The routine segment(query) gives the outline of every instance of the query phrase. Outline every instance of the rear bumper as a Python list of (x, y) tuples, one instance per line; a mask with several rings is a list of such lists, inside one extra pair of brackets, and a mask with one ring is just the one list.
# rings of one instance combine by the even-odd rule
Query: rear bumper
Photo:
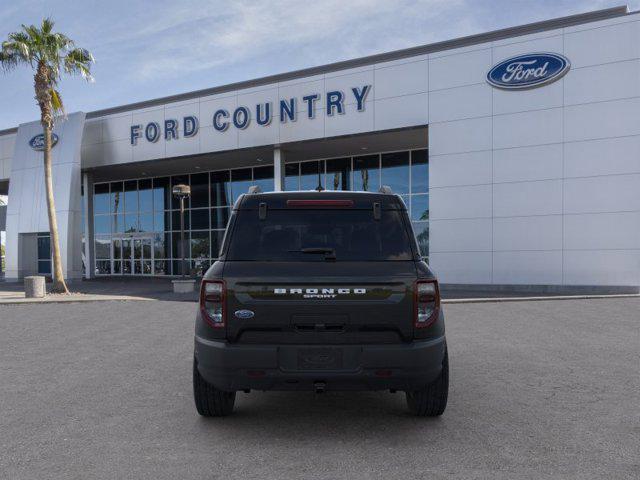
[(240, 345), (219, 341), (212, 341), (195, 336), (195, 356), (200, 374), (218, 389), (229, 391), (254, 389), (259, 390), (314, 390), (317, 384), (323, 384), (326, 390), (417, 390), (423, 388), (437, 377), (441, 370), (446, 345), (444, 336), (434, 339), (397, 345)]

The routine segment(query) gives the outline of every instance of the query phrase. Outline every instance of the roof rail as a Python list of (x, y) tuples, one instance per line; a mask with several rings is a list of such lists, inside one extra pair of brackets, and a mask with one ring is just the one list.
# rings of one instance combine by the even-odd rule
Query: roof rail
[(255, 194), (262, 193), (262, 190), (259, 185), (252, 185), (254, 186), (250, 186), (248, 190), (248, 194)]
[(393, 193), (392, 189), (388, 186), (384, 185), (382, 185), (379, 190), (379, 193), (386, 194), (393, 194)]

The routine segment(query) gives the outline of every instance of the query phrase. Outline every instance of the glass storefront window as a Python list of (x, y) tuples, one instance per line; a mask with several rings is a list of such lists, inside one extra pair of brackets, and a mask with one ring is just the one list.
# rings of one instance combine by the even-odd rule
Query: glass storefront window
[(211, 206), (225, 206), (230, 204), (230, 171), (221, 171), (219, 172), (210, 172), (211, 194)]
[(422, 194), (420, 195), (413, 195), (411, 198), (411, 219), (416, 221), (420, 220), (425, 221), (429, 220), (429, 194)]
[(123, 193), (124, 189), (123, 186), (123, 182), (111, 182), (110, 186), (111, 192), (110, 199), (111, 197), (111, 213), (119, 213), (124, 211), (123, 200)]
[(211, 229), (224, 229), (226, 228), (230, 213), (230, 209), (227, 207), (220, 208), (215, 208), (211, 209)]
[(379, 190), (380, 186), (380, 178), (379, 155), (367, 155), (369, 156), (353, 157), (353, 185), (355, 191), (370, 191), (374, 192)]
[(244, 169), (237, 169), (231, 171), (231, 190), (233, 197), (233, 204), (242, 193), (247, 193), (248, 189), (251, 185), (252, 181), (252, 168), (246, 168)]
[(429, 191), (429, 175), (428, 154), (428, 150), (416, 150), (411, 152), (411, 193), (425, 193)]
[(271, 166), (266, 166), (262, 167), (258, 167), (253, 169), (253, 185), (259, 186), (262, 192), (268, 192), (274, 190), (274, 168)]
[(409, 175), (409, 151), (384, 154), (381, 155), (381, 184), (390, 187), (394, 193), (401, 194), (409, 193), (410, 186)]
[(285, 164), (285, 170), (284, 191), (292, 191), (299, 190), (299, 173), (300, 163), (294, 163), (292, 164)]
[(124, 209), (125, 213), (138, 213), (138, 182), (135, 180), (129, 180), (124, 183)]
[(153, 209), (157, 212), (166, 210), (170, 208), (171, 198), (170, 183), (168, 177), (163, 177), (159, 178), (153, 178)]
[(209, 177), (208, 173), (191, 174), (191, 208), (208, 207), (209, 205)]
[(138, 190), (139, 212), (153, 212), (153, 198), (152, 179), (144, 179), (138, 181)]
[(210, 217), (208, 207), (203, 209), (194, 209), (190, 210), (191, 230), (209, 230), (209, 217)]
[[(272, 191), (274, 186), (273, 165), (263, 166), (134, 180), (117, 181), (94, 185), (94, 223), (96, 271), (104, 274), (127, 275), (135, 274), (180, 275), (180, 220), (179, 203), (171, 195), (171, 186), (181, 183), (191, 185), (192, 196), (185, 206), (185, 252), (190, 270), (202, 274), (218, 255), (233, 202), (252, 185), (259, 185), (263, 191)], [(319, 182), (323, 188), (342, 191), (357, 190), (377, 191), (381, 183), (390, 186), (396, 193), (400, 193), (408, 208), (423, 254), (428, 251), (428, 150), (417, 150), (410, 152), (388, 153), (290, 163), (285, 164), (285, 190), (315, 190)]]
[(111, 259), (111, 241), (109, 237), (97, 236), (95, 238), (95, 259)]
[(210, 253), (210, 249), (209, 232), (208, 231), (204, 232), (191, 232), (191, 252), (190, 257), (195, 259), (196, 258), (203, 258), (207, 259), (211, 257)]
[(108, 182), (103, 184), (98, 184), (94, 185), (94, 191), (93, 206), (94, 214), (105, 214), (110, 213), (110, 197), (109, 186)]
[(111, 220), (112, 216), (107, 214), (108, 215), (94, 215), (94, 234), (98, 235), (103, 234), (111, 234)]
[(325, 177), (325, 168), (324, 161), (310, 161), (308, 162), (304, 162), (300, 164), (300, 190), (316, 190), (320, 184), (325, 189), (324, 175)]
[(428, 256), (429, 252), (428, 246), (429, 236), (429, 222), (412, 222), (413, 229), (419, 246), (421, 255), (424, 256)]
[(326, 160), (326, 190), (334, 190), (347, 191), (351, 190), (351, 158), (343, 158), (339, 159)]

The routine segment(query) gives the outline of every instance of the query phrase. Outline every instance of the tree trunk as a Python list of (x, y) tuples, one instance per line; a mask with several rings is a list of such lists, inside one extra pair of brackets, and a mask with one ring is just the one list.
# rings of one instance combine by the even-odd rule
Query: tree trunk
[(53, 190), (51, 152), (51, 136), (52, 130), (50, 126), (44, 125), (45, 144), (44, 157), (44, 167), (46, 191), (48, 216), (49, 221), (51, 245), (52, 249), (52, 264), (53, 281), (52, 292), (57, 293), (69, 293), (68, 289), (65, 282), (62, 267), (58, 230)]
[(50, 239), (52, 250), (52, 268), (53, 280), (52, 293), (69, 293), (64, 278), (62, 267), (57, 221), (53, 191), (51, 150), (54, 115), (51, 93), (51, 73), (45, 64), (41, 62), (38, 66), (34, 79), (34, 86), (37, 100), (41, 113), (41, 123), (43, 127), (45, 144), (44, 153), (44, 169), (48, 216), (50, 232)]

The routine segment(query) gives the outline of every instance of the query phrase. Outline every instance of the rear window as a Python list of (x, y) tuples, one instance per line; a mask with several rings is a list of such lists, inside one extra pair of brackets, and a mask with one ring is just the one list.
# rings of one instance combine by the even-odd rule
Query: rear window
[(374, 220), (372, 210), (269, 210), (265, 220), (259, 220), (257, 210), (238, 210), (234, 228), (231, 234), (227, 259), (238, 261), (324, 261), (332, 257), (337, 261), (404, 261), (413, 259), (410, 241), (400, 211), (382, 210), (380, 220)]

